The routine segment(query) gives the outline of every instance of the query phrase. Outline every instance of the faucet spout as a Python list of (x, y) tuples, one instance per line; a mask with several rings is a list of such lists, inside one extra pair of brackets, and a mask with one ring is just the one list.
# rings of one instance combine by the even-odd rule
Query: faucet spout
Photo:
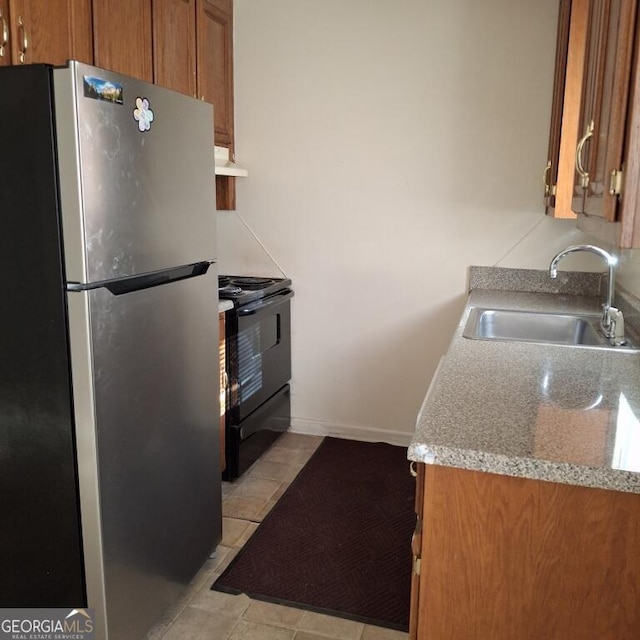
[(608, 268), (608, 282), (607, 286), (606, 299), (603, 305), (603, 312), (600, 324), (604, 333), (607, 338), (613, 338), (613, 326), (611, 309), (617, 311), (613, 306), (614, 297), (615, 277), (614, 271), (617, 261), (615, 257), (604, 249), (594, 245), (573, 245), (558, 253), (552, 260), (549, 267), (549, 274), (550, 278), (557, 278), (557, 264), (567, 255), (571, 253), (582, 251), (590, 252), (598, 255), (605, 260)]

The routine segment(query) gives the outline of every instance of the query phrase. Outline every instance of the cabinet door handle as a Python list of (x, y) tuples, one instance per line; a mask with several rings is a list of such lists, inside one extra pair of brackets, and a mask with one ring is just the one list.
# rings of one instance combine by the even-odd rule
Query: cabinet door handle
[(9, 33), (8, 24), (2, 13), (2, 11), (0, 8), (0, 58), (5, 57), (5, 46), (7, 45), (9, 38)]
[(583, 136), (579, 141), (576, 148), (576, 170), (580, 177), (580, 183), (583, 188), (587, 188), (589, 185), (589, 175), (587, 171), (585, 171), (582, 161), (582, 155), (585, 143), (593, 136), (594, 130), (594, 122), (592, 119), (587, 127)]
[(20, 36), (19, 41), (20, 52), (19, 57), (20, 64), (24, 64), (26, 60), (26, 55), (28, 48), (29, 43), (26, 28), (22, 16), (18, 16), (18, 27)]

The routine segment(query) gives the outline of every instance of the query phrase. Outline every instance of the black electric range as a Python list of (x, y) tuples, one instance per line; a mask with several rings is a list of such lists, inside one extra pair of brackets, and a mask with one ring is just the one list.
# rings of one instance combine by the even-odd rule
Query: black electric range
[(225, 469), (222, 479), (233, 480), (241, 475), (290, 426), (291, 322), (290, 301), (294, 294), (291, 279), (220, 275), (219, 280), (219, 298), (233, 301), (234, 308), (225, 313), (226, 363), (227, 379), (225, 425)]
[(292, 283), (290, 279), (286, 278), (255, 277), (251, 276), (238, 276), (218, 275), (219, 287), (219, 298), (231, 300), (234, 302), (234, 306), (238, 307), (260, 299), (269, 297), (286, 289), (290, 289)]

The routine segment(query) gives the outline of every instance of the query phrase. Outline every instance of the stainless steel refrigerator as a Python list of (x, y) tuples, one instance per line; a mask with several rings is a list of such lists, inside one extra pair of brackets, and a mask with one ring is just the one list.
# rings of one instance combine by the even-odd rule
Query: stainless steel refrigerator
[(206, 103), (139, 81), (74, 62), (62, 69), (43, 65), (0, 68), (0, 435), (0, 607), (94, 607), (97, 639), (139, 640), (181, 593), (222, 537), (219, 453), (217, 274), (215, 263), (215, 197), (212, 106)]

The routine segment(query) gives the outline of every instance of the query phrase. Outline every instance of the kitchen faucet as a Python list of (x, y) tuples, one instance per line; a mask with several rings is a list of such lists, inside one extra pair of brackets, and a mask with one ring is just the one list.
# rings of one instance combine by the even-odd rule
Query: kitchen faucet
[(583, 251), (594, 253), (600, 256), (606, 261), (608, 268), (608, 280), (606, 300), (603, 306), (603, 313), (600, 322), (601, 329), (612, 345), (617, 346), (624, 345), (626, 341), (624, 337), (624, 319), (621, 311), (613, 306), (615, 281), (614, 276), (614, 268), (617, 261), (615, 257), (600, 247), (593, 245), (575, 245), (567, 248), (560, 252), (552, 259), (549, 269), (549, 277), (555, 279), (557, 276), (557, 266), (560, 260), (567, 255), (574, 252)]

